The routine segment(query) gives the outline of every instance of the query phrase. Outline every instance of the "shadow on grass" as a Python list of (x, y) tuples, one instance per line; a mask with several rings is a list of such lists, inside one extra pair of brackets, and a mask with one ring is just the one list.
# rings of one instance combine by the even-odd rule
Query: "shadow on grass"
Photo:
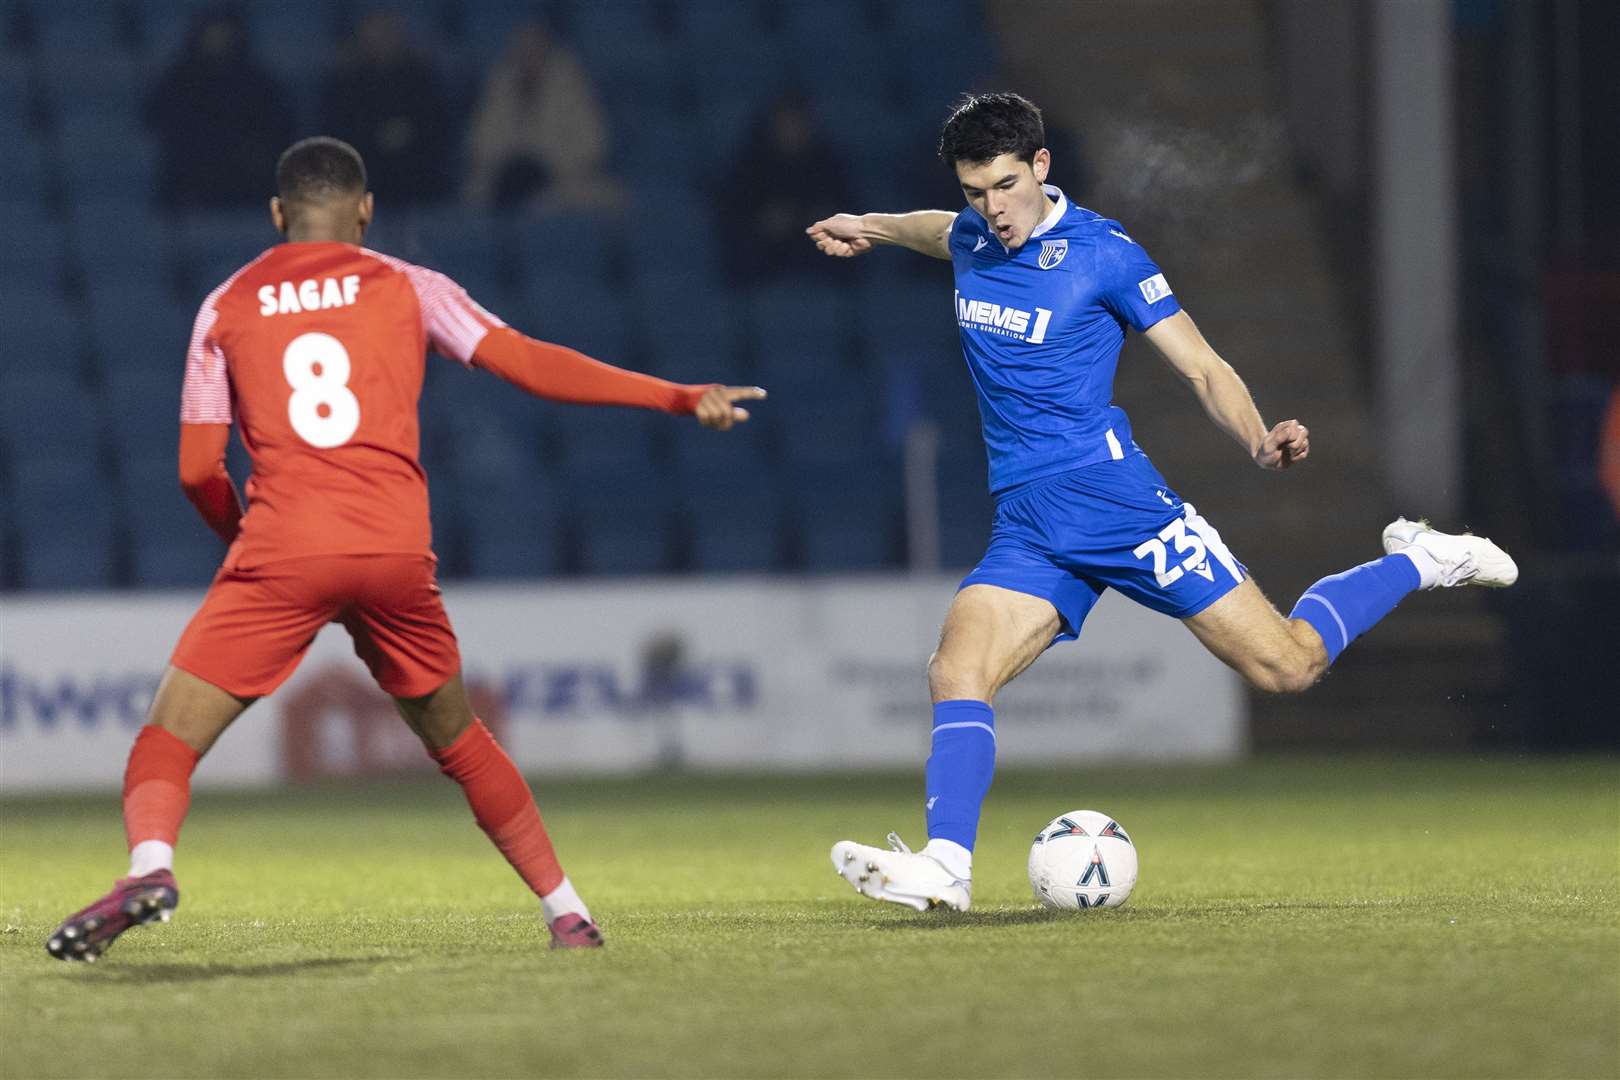
[(342, 957), (322, 957), (303, 960), (258, 964), (205, 963), (158, 963), (123, 966), (102, 966), (106, 962), (98, 963), (88, 974), (90, 978), (110, 982), (177, 983), (200, 982), (228, 978), (270, 978), (286, 976), (299, 976), (364, 968), (389, 960), (386, 956)]
[(916, 918), (886, 919), (872, 924), (872, 929), (891, 931), (928, 931), (970, 927), (1008, 927), (1047, 923), (1073, 918), (1075, 913), (1043, 908), (957, 912), (951, 911), (936, 911)]

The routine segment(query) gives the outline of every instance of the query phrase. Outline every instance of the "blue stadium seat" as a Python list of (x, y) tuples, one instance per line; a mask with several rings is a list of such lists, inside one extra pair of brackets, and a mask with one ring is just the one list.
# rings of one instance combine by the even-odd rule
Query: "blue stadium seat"
[(100, 114), (139, 130), (141, 109), (149, 77), (147, 67), (134, 57), (110, 50), (106, 44), (85, 42), (47, 49), (42, 53), (39, 73), (46, 102), (61, 130), (71, 118)]
[[(118, 486), (123, 514), (129, 532), (133, 584), (144, 587), (205, 587), (217, 571), (227, 548), (202, 520), (180, 489), (174, 458), (170, 456), (125, 459), (119, 462)], [(171, 445), (175, 437), (172, 425), (165, 433)]]
[(691, 191), (679, 188), (646, 188), (640, 190), (627, 220), (624, 253), (632, 279), (683, 276), (698, 283), (718, 281), (720, 237), (709, 202)]
[(652, 574), (668, 570), (672, 564), (671, 527), (673, 489), (666, 479), (650, 471), (644, 462), (638, 469), (614, 466), (570, 468), (568, 488), (579, 567), (583, 572), (597, 574)]
[(0, 290), (19, 288), (29, 292), (38, 289), (61, 290), (65, 283), (65, 246), (62, 224), (37, 214), (14, 216), (8, 213), (0, 226), (4, 228), (5, 256), (0, 261)]
[(156, 142), (126, 118), (104, 112), (78, 111), (65, 116), (59, 128), (60, 149), (65, 181), (74, 198), (141, 197), (155, 191), (158, 157)]
[[(715, 165), (705, 123), (665, 102), (641, 104), (618, 117), (615, 126), (615, 152), (618, 171), (636, 182), (647, 183), (652, 197), (662, 204), (680, 206), (683, 193), (705, 181), (704, 170)], [(632, 228), (626, 236), (630, 243), (652, 244), (660, 238), (659, 231), (668, 219), (659, 214), (651, 229)]]
[(543, 475), (492, 471), (459, 482), (456, 495), (462, 506), (460, 545), (466, 567), (475, 578), (518, 579), (555, 574), (562, 568), (562, 501)]
[(748, 318), (753, 355), (762, 358), (769, 353), (775, 363), (785, 363), (795, 356), (811, 357), (842, 356), (848, 351), (852, 315), (845, 290), (810, 280), (765, 286), (754, 290), (748, 299)]
[(15, 138), (6, 138), (5, 153), (0, 154), (0, 199), (26, 207), (30, 213), (44, 213), (48, 194), (54, 186), (46, 161), (42, 144), (38, 137), (24, 131)]
[(85, 342), (77, 307), (51, 288), (18, 284), (0, 290), (0, 328), (4, 335), (5, 369), (18, 373), (59, 375), (76, 378), (80, 372)]
[(765, 5), (758, 0), (703, 0), (703, 2), (676, 5), (679, 22), (678, 30), (683, 39), (685, 48), (690, 51), (715, 42), (728, 42), (740, 45), (757, 40), (766, 32)]
[(873, 458), (881, 452), (881, 432), (871, 395), (852, 392), (848, 388), (834, 386), (820, 395), (805, 394), (790, 405), (785, 401), (771, 413), (772, 424), (780, 432), (784, 457), (791, 463), (829, 472), (858, 471), (867, 467)]
[(738, 347), (736, 306), (731, 292), (717, 284), (688, 276), (672, 274), (640, 276), (632, 285), (632, 295), (641, 326), (649, 370), (659, 376), (681, 382), (713, 382), (741, 383), (747, 378)]
[(63, 370), (36, 372), (8, 369), (0, 377), (0, 445), (14, 463), (33, 458), (93, 461), (99, 447), (100, 423), (96, 403), (73, 372)]
[(569, 277), (590, 283), (606, 283), (619, 274), (620, 223), (616, 216), (577, 211), (539, 216), (522, 216), (509, 223), (506, 231), (525, 276), (547, 280)]
[(565, 273), (532, 277), (525, 286), (521, 326), (532, 336), (576, 349), (604, 362), (620, 366), (636, 367), (630, 310), (622, 290)]
[(31, 67), (11, 57), (0, 55), (0, 138), (9, 149), (30, 135), (32, 123), (31, 106), (34, 82)]
[(244, 265), (280, 241), (265, 209), (256, 208), (236, 211), (195, 211), (178, 219), (182, 250), (186, 264), (188, 287), (196, 293), (197, 302)]
[(186, 355), (195, 318), (202, 297), (191, 303), (176, 301), (161, 282), (127, 283), (119, 288), (104, 288), (91, 297), (91, 327), (100, 366), (103, 371), (142, 370), (174, 376), (183, 375)]
[(28, 458), (17, 461), (12, 485), (20, 586), (30, 589), (69, 589), (107, 587), (114, 583), (115, 571), (115, 540), (114, 517), (106, 485), (97, 466), (91, 461), (65, 459)]
[(960, 357), (960, 340), (951, 293), (941, 283), (870, 279), (860, 297), (858, 322), (869, 361), (879, 364), (903, 358), (935, 355), (945, 362)]
[[(76, 2), (68, 1), (33, 5), (38, 27), (38, 50), (50, 61), (62, 54), (71, 54), (94, 49), (109, 52), (122, 44), (121, 26), (119, 21), (120, 5), (108, 3)], [(98, 70), (99, 64), (91, 68), (79, 68), (80, 72)]]
[(174, 278), (175, 250), (173, 233), (163, 217), (150, 209), (146, 199), (126, 196), (73, 201), (71, 232), (78, 264), (84, 272), (89, 291), (94, 295), (104, 289), (170, 283)]
[(946, 568), (954, 570), (974, 566), (983, 555), (988, 543), (995, 506), (988, 491), (986, 458), (980, 453), (975, 456), (942, 455), (938, 461), (938, 497), (939, 501), (941, 562)]
[(563, 460), (571, 470), (585, 469), (599, 471), (644, 472), (653, 467), (656, 458), (652, 425), (666, 426), (675, 422), (672, 418), (640, 409), (557, 404), (546, 408), (549, 423)]
[(174, 472), (184, 364), (175, 356), (171, 371), (155, 371), (146, 367), (114, 367), (105, 373), (100, 395), (102, 416), (117, 460), (165, 459), (169, 462), (170, 472)]
[(868, 461), (864, 470), (829, 472), (818, 469), (797, 471), (789, 488), (799, 509), (795, 527), (806, 569), (820, 571), (848, 571), (876, 569), (896, 564), (898, 534), (903, 512), (898, 480), (898, 470), (892, 461)]
[(505, 222), (489, 211), (457, 207), (415, 207), (393, 211), (385, 207), (379, 222), (387, 234), (377, 237), (377, 244), (388, 243), (382, 249), (389, 254), (439, 270), (458, 280), (475, 267), (493, 267), (501, 255)]
[(682, 438), (677, 468), (681, 507), (690, 543), (692, 568), (701, 571), (766, 571), (782, 565), (786, 499), (779, 473), (740, 429), (726, 434), (698, 431), (708, 439)]
[(574, 12), (571, 39), (586, 67), (604, 84), (632, 87), (649, 98), (667, 90), (680, 64), (680, 59), (659, 26), (655, 6), (639, 0), (593, 0), (577, 7)]

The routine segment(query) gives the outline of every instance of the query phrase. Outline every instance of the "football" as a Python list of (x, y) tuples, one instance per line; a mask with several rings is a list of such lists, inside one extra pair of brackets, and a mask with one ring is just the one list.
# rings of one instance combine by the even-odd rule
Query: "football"
[(1107, 814), (1091, 810), (1074, 810), (1055, 818), (1037, 833), (1029, 853), (1028, 874), (1035, 897), (1043, 906), (1061, 909), (1085, 909), (1122, 906), (1131, 894), (1138, 876), (1137, 850), (1125, 830)]

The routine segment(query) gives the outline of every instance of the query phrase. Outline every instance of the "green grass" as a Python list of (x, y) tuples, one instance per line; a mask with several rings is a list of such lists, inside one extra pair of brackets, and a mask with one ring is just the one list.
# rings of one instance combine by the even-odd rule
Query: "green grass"
[[(1141, 768), (1001, 775), (985, 817), (972, 913), (924, 916), (858, 899), (831, 871), (826, 848), (846, 835), (877, 843), (890, 827), (921, 842), (916, 778), (885, 775), (773, 779), (700, 776), (536, 785), (565, 861), (610, 939), (602, 953), (549, 954), (533, 902), (473, 826), (454, 786), (436, 779), (357, 789), (197, 797), (181, 848), (182, 905), (172, 925), (133, 931), (94, 967), (50, 960), (41, 943), (59, 917), (100, 893), (123, 867), (115, 797), (0, 802), (0, 1075), (7, 1077), (963, 1076), (1620, 1077), (1620, 766), (1614, 759), (1264, 760), (1232, 768)], [(1127, 825), (1141, 852), (1142, 878), (1127, 908), (1114, 912), (1049, 915), (1032, 905), (1023, 871), (1029, 836), (1053, 814), (1082, 806), (1106, 810)]]

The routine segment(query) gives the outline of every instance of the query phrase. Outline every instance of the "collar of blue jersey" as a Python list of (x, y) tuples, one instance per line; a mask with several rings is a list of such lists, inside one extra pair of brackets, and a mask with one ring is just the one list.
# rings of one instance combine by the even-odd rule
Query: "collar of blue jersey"
[(1043, 191), (1054, 200), (1054, 207), (1038, 226), (1030, 233), (1030, 240), (1039, 237), (1053, 228), (1066, 211), (1068, 207), (1066, 196), (1056, 185), (1043, 184)]

